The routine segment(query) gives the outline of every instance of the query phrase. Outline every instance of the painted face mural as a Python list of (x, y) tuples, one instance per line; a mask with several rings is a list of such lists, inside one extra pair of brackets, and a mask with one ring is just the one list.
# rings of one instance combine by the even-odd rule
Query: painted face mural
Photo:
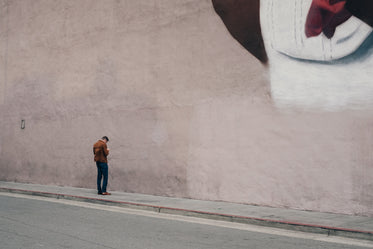
[[(323, 61), (331, 61), (339, 59), (351, 54), (357, 50), (371, 33), (371, 27), (351, 14), (345, 7), (346, 1), (318, 0), (311, 1), (299, 0), (284, 0), (280, 1), (274, 0), (261, 0), (262, 26), (269, 34), (267, 38), (269, 45), (279, 52), (295, 58), (308, 60)], [(290, 14), (284, 14), (292, 10)]]
[(297, 107), (333, 110), (349, 108), (373, 108), (373, 64), (372, 47), (373, 1), (368, 0), (237, 0), (213, 0), (214, 7), (232, 35), (251, 53), (263, 63), (268, 63), (270, 76), (272, 97), (276, 105), (280, 107)]

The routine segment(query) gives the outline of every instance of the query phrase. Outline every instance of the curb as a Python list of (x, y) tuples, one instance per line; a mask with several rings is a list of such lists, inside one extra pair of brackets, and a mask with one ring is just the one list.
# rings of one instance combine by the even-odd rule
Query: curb
[(329, 236), (337, 236), (357, 239), (361, 239), (373, 241), (373, 232), (351, 229), (311, 224), (292, 222), (281, 220), (275, 220), (259, 218), (217, 213), (168, 207), (138, 203), (111, 200), (62, 194), (27, 190), (7, 188), (0, 187), (0, 192), (6, 192), (11, 193), (31, 195), (45, 197), (78, 201), (105, 205), (122, 207), (156, 212), (161, 213), (179, 215), (200, 218), (247, 224), (256, 225), (303, 232), (321, 234)]

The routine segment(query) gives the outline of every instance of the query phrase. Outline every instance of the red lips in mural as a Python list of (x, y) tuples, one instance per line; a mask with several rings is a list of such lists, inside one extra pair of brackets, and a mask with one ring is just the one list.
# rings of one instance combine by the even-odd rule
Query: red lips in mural
[(305, 28), (305, 33), (307, 37), (318, 36), (322, 31), (327, 38), (332, 38), (338, 25), (342, 24), (350, 18), (352, 14), (345, 8), (346, 1), (338, 0), (313, 0), (307, 18)]

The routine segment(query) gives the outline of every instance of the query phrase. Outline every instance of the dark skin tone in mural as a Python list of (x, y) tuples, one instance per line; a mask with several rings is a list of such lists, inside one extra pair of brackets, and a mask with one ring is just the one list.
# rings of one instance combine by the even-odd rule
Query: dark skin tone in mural
[(346, 3), (346, 9), (350, 11), (352, 14), (368, 24), (373, 27), (373, 1), (371, 0), (348, 0)]
[(260, 26), (259, 7), (259, 0), (212, 0), (213, 5), (217, 13), (221, 18), (231, 34), (240, 44), (263, 63), (267, 62), (267, 56), (264, 48), (264, 44), (263, 40)]
[[(247, 50), (260, 61), (264, 64), (266, 64), (268, 60), (264, 45), (260, 24), (259, 7), (260, 9), (260, 0), (212, 0), (213, 5), (216, 12), (220, 17), (233, 37)], [(332, 25), (329, 23), (322, 23), (321, 31), (329, 38), (333, 36), (335, 28), (347, 19), (346, 11), (360, 19), (373, 27), (373, 0), (349, 0), (345, 1), (339, 0), (331, 0), (327, 1), (319, 0), (314, 0), (313, 4), (324, 17), (326, 16), (331, 20)], [(338, 13), (328, 16), (328, 14), (322, 7), (323, 2), (327, 2), (331, 5), (341, 2), (345, 2), (344, 10)], [(309, 32), (306, 36), (310, 36)]]

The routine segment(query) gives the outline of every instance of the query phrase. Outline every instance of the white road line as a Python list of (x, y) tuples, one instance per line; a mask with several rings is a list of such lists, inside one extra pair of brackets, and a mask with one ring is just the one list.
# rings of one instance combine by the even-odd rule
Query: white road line
[(127, 208), (83, 202), (69, 200), (27, 195), (10, 193), (0, 192), (0, 196), (4, 196), (44, 201), (80, 207), (113, 212), (127, 214), (143, 216), (154, 218), (165, 219), (184, 222), (194, 223), (213, 226), (247, 231), (295, 238), (312, 240), (353, 246), (357, 246), (369, 248), (373, 248), (373, 242), (366, 240), (361, 240), (335, 236), (330, 236), (319, 234), (301, 232), (275, 228), (230, 222), (207, 219), (185, 216), (168, 214)]

